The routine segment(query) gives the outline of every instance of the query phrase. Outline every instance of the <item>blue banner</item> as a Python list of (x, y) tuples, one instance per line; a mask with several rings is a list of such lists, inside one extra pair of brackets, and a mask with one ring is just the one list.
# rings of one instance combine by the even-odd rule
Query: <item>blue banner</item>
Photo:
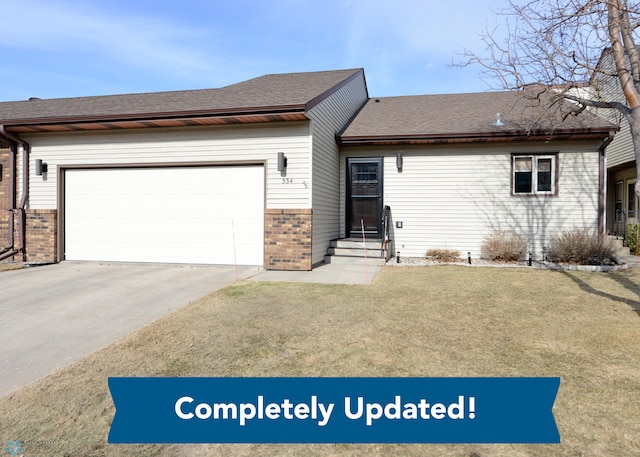
[(108, 439), (109, 443), (458, 443), (560, 443), (560, 436), (551, 410), (560, 384), (560, 378), (109, 378), (109, 385), (116, 409)]

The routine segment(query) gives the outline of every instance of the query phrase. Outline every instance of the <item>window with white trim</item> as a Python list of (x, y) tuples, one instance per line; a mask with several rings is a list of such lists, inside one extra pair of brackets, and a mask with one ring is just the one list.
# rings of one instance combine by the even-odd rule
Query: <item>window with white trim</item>
[(554, 155), (512, 155), (512, 184), (513, 194), (520, 195), (556, 194), (556, 175), (557, 157)]

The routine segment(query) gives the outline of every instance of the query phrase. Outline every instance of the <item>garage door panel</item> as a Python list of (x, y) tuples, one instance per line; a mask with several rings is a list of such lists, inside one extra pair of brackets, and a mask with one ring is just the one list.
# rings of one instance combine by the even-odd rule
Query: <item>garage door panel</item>
[(65, 170), (65, 258), (73, 260), (130, 261), (181, 263), (232, 264), (262, 265), (264, 237), (264, 172), (261, 166), (239, 166), (235, 167), (207, 167)]

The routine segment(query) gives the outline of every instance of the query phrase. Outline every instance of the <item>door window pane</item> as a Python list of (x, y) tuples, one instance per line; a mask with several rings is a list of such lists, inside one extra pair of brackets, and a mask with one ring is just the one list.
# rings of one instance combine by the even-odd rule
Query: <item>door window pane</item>
[(361, 163), (359, 164), (351, 164), (351, 192), (353, 196), (373, 196), (378, 195), (378, 168), (377, 164)]
[(623, 202), (624, 198), (624, 186), (622, 181), (620, 181), (615, 183), (615, 194), (614, 198), (615, 206), (615, 222), (622, 221)]
[(378, 222), (377, 213), (377, 208), (378, 206), (377, 199), (353, 199), (352, 203), (351, 226), (353, 231), (360, 231), (362, 226), (361, 221), (364, 221), (365, 232), (377, 231)]

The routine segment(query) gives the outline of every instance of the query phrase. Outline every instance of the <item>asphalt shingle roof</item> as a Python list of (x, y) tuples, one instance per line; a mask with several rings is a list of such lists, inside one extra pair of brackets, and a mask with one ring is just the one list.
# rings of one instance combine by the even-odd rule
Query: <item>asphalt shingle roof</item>
[(266, 75), (221, 88), (149, 93), (50, 99), (32, 99), (28, 101), (0, 102), (0, 124), (23, 120), (31, 120), (77, 118), (99, 118), (113, 116), (126, 116), (198, 112), (251, 111), (264, 108), (265, 110), (293, 106), (302, 108), (363, 69), (344, 70)]
[(532, 108), (531, 94), (520, 92), (482, 92), (476, 93), (389, 97), (370, 99), (350, 125), (342, 133), (340, 137), (343, 142), (359, 138), (412, 137), (436, 137), (489, 135), (552, 129), (557, 130), (607, 129), (616, 127), (585, 111), (578, 116), (569, 115), (563, 122), (557, 103), (550, 112), (541, 101), (541, 108)]

